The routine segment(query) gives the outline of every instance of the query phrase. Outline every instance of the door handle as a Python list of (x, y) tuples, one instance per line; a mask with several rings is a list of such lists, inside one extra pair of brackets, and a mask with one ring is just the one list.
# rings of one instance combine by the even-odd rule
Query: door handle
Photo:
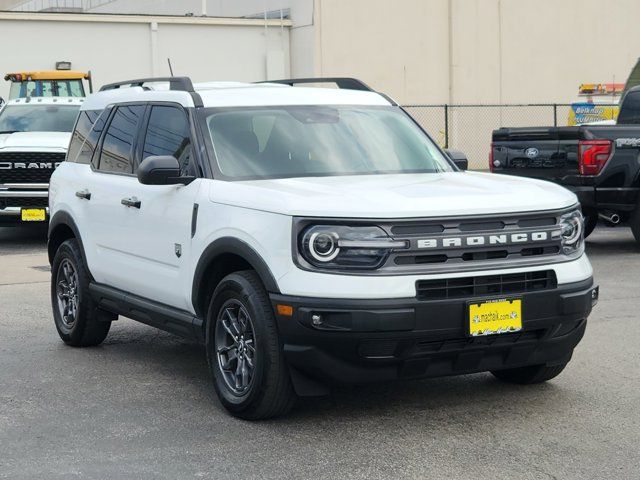
[(77, 198), (81, 199), (90, 200), (91, 198), (91, 194), (87, 189), (83, 189), (85, 190), (77, 191), (75, 194)]
[(121, 204), (128, 207), (137, 208), (139, 209), (141, 206), (141, 201), (139, 200), (134, 196), (134, 197), (125, 198), (121, 200)]

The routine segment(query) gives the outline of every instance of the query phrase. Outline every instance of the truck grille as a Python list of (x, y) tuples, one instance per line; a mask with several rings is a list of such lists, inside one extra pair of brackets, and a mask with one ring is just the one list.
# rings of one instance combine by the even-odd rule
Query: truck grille
[(557, 279), (554, 270), (496, 275), (432, 280), (421, 280), (416, 282), (417, 300), (442, 300), (446, 299), (518, 294), (557, 288)]
[(56, 166), (65, 159), (65, 153), (43, 152), (0, 152), (0, 184), (21, 183), (49, 183), (50, 178)]
[(0, 209), (4, 209), (8, 207), (48, 207), (48, 197), (8, 197), (6, 198), (0, 198)]
[(469, 270), (499, 267), (508, 262), (514, 266), (537, 265), (557, 261), (557, 257), (563, 253), (559, 225), (559, 217), (568, 210), (553, 212), (511, 214), (495, 217), (473, 217), (445, 219), (412, 220), (380, 224), (394, 240), (405, 241), (407, 248), (394, 250), (380, 270), (398, 274)]

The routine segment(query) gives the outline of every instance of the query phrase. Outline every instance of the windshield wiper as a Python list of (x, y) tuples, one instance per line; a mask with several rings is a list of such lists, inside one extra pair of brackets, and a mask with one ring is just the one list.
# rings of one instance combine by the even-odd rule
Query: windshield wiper
[(5, 131), (0, 131), (0, 134), (10, 134), (20, 132), (17, 130), (3, 130)]

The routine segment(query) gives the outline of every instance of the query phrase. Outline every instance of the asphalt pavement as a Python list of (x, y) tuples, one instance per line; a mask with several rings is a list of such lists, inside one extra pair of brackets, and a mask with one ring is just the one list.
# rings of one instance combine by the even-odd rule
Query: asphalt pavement
[(601, 298), (589, 321), (586, 334), (565, 372), (546, 384), (534, 386), (506, 385), (485, 374), (339, 389), (329, 397), (302, 400), (289, 417), (258, 423), (243, 422), (227, 415), (217, 400), (210, 380), (203, 347), (126, 319), (114, 323), (106, 341), (97, 348), (75, 349), (63, 345), (54, 329), (49, 298), (49, 274), (43, 230), (0, 229), (0, 478), (15, 479), (281, 479), (325, 478), (330, 479), (640, 479), (640, 251), (628, 229), (599, 228), (588, 241), (587, 249), (601, 287)]

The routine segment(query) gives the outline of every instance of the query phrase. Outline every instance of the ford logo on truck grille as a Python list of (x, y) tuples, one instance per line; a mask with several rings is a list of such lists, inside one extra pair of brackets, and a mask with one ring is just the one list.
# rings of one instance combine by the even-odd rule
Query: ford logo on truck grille
[(537, 158), (539, 154), (539, 150), (537, 148), (531, 147), (532, 148), (528, 148), (525, 150), (525, 154), (528, 158), (532, 159)]

